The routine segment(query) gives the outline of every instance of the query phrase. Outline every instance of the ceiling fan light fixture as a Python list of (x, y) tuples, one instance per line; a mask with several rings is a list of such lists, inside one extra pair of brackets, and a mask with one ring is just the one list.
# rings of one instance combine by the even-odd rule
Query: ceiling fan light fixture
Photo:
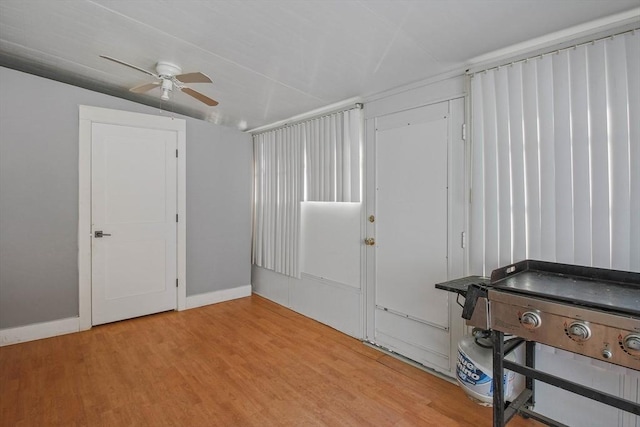
[(173, 83), (170, 79), (164, 78), (162, 80), (162, 87), (161, 85), (162, 92), (161, 99), (166, 101), (170, 99), (170, 92), (172, 91), (173, 87)]

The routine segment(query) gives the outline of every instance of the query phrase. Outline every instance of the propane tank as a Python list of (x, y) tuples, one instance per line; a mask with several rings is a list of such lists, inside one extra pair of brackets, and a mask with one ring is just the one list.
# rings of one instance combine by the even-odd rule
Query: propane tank
[[(458, 342), (458, 357), (456, 371), (456, 379), (470, 399), (483, 406), (493, 406), (493, 383), (492, 379), (493, 353), (489, 331), (475, 328), (472, 335), (465, 336)], [(514, 391), (515, 373), (511, 371), (505, 371), (503, 380), (505, 401), (511, 401), (515, 395)], [(513, 351), (503, 358), (506, 360), (515, 361), (515, 356)]]

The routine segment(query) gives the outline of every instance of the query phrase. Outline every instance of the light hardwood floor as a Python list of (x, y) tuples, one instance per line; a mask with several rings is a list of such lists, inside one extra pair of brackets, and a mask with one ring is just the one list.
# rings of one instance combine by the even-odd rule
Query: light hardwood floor
[[(491, 410), (479, 406), (467, 399), (459, 387), (396, 359), (332, 329), (255, 295), (251, 297), (180, 312), (171, 312), (95, 327), (89, 331), (0, 348), (0, 421), (2, 426), (403, 426), (491, 426)], [(539, 425), (533, 421), (516, 418), (508, 427)]]

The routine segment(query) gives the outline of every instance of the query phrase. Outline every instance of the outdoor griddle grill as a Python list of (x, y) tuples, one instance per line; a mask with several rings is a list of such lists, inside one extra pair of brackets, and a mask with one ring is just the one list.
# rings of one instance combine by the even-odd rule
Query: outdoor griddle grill
[[(505, 368), (526, 376), (526, 388), (513, 402), (505, 404), (502, 381), (495, 381), (493, 397), (494, 427), (502, 427), (517, 413), (553, 426), (564, 426), (532, 410), (535, 398), (534, 380), (541, 381), (640, 416), (640, 404), (587, 387), (535, 369), (535, 343), (540, 343), (640, 371), (640, 273), (595, 268), (531, 260), (526, 260), (493, 271), (490, 278), (472, 276), (439, 284), (435, 287), (465, 296), (463, 315), (468, 325), (490, 330), (493, 344), (493, 378), (503, 378)], [(525, 366), (504, 359), (504, 334), (511, 334), (525, 339)]]

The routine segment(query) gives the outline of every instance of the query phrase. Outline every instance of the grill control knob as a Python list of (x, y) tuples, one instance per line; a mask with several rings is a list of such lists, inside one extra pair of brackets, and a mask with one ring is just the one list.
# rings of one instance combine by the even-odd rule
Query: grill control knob
[(632, 355), (636, 356), (640, 356), (640, 334), (630, 334), (625, 337), (623, 341), (623, 346), (626, 352)]
[(605, 359), (610, 359), (613, 355), (613, 354), (609, 349), (606, 349), (602, 350), (602, 357)]
[(568, 326), (567, 331), (569, 337), (575, 341), (584, 341), (588, 340), (591, 336), (591, 331), (587, 324), (580, 322), (573, 322)]
[(520, 322), (525, 329), (532, 330), (536, 329), (540, 327), (542, 322), (540, 317), (538, 313), (532, 312), (526, 312), (521, 315)]

